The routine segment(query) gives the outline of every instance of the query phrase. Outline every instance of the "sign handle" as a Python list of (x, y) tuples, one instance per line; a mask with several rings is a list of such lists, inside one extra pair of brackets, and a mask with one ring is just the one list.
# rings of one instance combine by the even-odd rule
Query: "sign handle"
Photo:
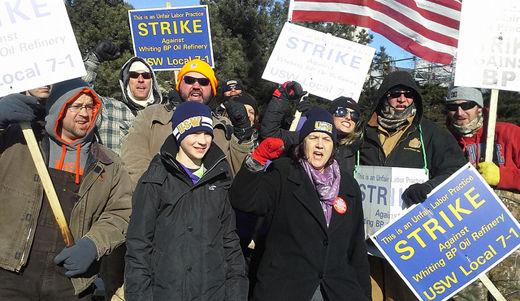
[(43, 187), (49, 201), (52, 211), (57, 222), (64, 240), (67, 247), (70, 247), (74, 245), (74, 240), (66, 221), (60, 204), (49, 174), (38, 145), (33, 131), (29, 122), (20, 122), (23, 134), (25, 138), (30, 152), (38, 173), (43, 185)]
[[(301, 112), (297, 110), (296, 111), (294, 115), (294, 118), (291, 124), (289, 131), (295, 131), (298, 125), (299, 121), (301, 117), (302, 112)], [(306, 93), (306, 94), (302, 96), (298, 102), (298, 103), (302, 101), (303, 99), (309, 95), (309, 93)]]
[(485, 273), (481, 273), (483, 274), (479, 276), (479, 279), (484, 285), (492, 295), (497, 301), (506, 301), (506, 300), (496, 287), (487, 276)]
[[(485, 162), (493, 162), (493, 147), (495, 144), (495, 126), (497, 119), (498, 89), (491, 89), (491, 98), (489, 104), (489, 112), (487, 128), (486, 139), (486, 153)], [(497, 301), (506, 301), (506, 300), (491, 281), (484, 272), (479, 278), (480, 280)]]
[(492, 89), (491, 94), (490, 103), (490, 107), (488, 119), (487, 130), (486, 142), (485, 159), (486, 162), (492, 162), (493, 158), (494, 139), (495, 133), (496, 118), (497, 110), (498, 97), (499, 91), (498, 89)]

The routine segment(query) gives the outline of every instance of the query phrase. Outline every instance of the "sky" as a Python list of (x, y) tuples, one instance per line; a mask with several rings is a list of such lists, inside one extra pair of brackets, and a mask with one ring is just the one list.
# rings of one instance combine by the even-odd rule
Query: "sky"
[[(374, 32), (370, 32), (373, 34), (374, 38), (369, 45), (374, 48), (378, 51), (381, 46), (385, 46), (387, 54), (397, 60), (400, 59), (411, 58), (414, 56), (391, 42), (383, 36)], [(170, 2), (172, 6), (191, 6), (200, 4), (200, 0), (168, 0), (170, 1), (162, 0), (126, 0), (126, 2), (134, 6), (135, 9), (156, 8), (162, 8), (167, 6), (166, 3)], [(403, 68), (413, 68), (413, 63), (412, 59), (407, 61), (397, 62), (396, 65)]]

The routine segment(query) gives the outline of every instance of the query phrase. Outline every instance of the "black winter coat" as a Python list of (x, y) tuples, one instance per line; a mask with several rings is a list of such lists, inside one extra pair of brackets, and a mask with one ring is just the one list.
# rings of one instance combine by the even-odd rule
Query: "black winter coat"
[(235, 226), (235, 215), (228, 198), (228, 192), (231, 182), (231, 171), (223, 152), (213, 143), (202, 161), (208, 170), (195, 185), (184, 169), (174, 158), (179, 149), (176, 141), (171, 134), (165, 142), (160, 153), (154, 157), (148, 169), (141, 178), (133, 195), (133, 210), (126, 239), (127, 247), (125, 274), (125, 296), (127, 301), (138, 300), (247, 300), (248, 282), (245, 270), (245, 264)]
[[(437, 186), (466, 163), (464, 156), (453, 136), (445, 129), (441, 128), (429, 120), (423, 118), (423, 103), (416, 84), (410, 76), (403, 71), (390, 74), (384, 81), (378, 91), (378, 95), (373, 107), (372, 116), (383, 103), (387, 101), (386, 94), (392, 88), (399, 85), (417, 93), (414, 102), (416, 106), (416, 115), (412, 123), (403, 134), (399, 141), (387, 157), (386, 157), (379, 139), (377, 126), (367, 125), (364, 130), (363, 141), (360, 150), (360, 165), (418, 168), (423, 168), (425, 162), (430, 175), (428, 183), (431, 189)], [(422, 143), (424, 145), (425, 155), (423, 153)]]
[(253, 292), (254, 300), (284, 301), (288, 300), (309, 301), (320, 284), (329, 300), (369, 300), (371, 292), (368, 265), (364, 237), (363, 215), (361, 205), (361, 194), (357, 182), (348, 174), (342, 171), (339, 196), (344, 199), (347, 205), (347, 212), (341, 215), (333, 209), (329, 228), (327, 225), (316, 189), (301, 165), (288, 158), (281, 158), (273, 162), (266, 173), (249, 171), (244, 165), (235, 177), (231, 190), (231, 199), (234, 207), (245, 212), (269, 216), (271, 223), (267, 234), (265, 250), (257, 274), (258, 281)]

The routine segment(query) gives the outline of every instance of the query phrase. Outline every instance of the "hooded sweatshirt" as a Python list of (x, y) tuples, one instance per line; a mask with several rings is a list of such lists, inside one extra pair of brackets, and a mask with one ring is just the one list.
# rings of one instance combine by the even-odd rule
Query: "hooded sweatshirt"
[[(431, 188), (435, 187), (466, 163), (463, 154), (455, 140), (449, 132), (423, 117), (423, 102), (417, 85), (410, 74), (404, 71), (398, 71), (390, 74), (385, 78), (379, 89), (372, 107), (372, 115), (364, 130), (363, 140), (360, 152), (360, 165), (383, 166), (413, 168), (428, 168), (430, 181), (426, 181)], [(376, 113), (387, 100), (386, 93), (397, 85), (416, 93), (414, 100), (416, 112), (408, 127), (400, 130), (402, 132), (391, 149), (387, 149), (381, 144), (379, 136), (381, 131), (378, 127)]]
[(147, 63), (145, 59), (138, 57), (132, 57), (124, 64), (120, 71), (119, 76), (119, 81), (123, 95), (122, 100), (131, 110), (136, 116), (138, 111), (144, 109), (146, 106), (137, 102), (131, 96), (129, 92), (128, 86), (129, 78), (129, 70), (133, 62), (139, 61), (146, 65), (152, 74), (151, 91), (150, 89), (151, 96), (147, 102), (147, 105), (158, 104), (162, 102), (162, 96), (155, 74), (152, 70), (151, 66)]
[[(75, 183), (79, 184), (79, 177), (83, 175), (94, 134), (95, 123), (100, 114), (101, 104), (99, 97), (96, 92), (89, 87), (87, 83), (78, 78), (55, 84), (51, 93), (46, 103), (46, 109), (47, 115), (45, 118), (46, 124), (45, 129), (49, 136), (49, 150), (48, 167), (73, 173), (76, 175)], [(88, 94), (93, 98), (95, 109), (92, 114), (89, 127), (85, 136), (69, 142), (61, 138), (59, 134), (62, 126), (62, 121), (66, 114), (71, 113), (68, 109), (68, 105), (74, 102), (74, 101), (83, 94)]]

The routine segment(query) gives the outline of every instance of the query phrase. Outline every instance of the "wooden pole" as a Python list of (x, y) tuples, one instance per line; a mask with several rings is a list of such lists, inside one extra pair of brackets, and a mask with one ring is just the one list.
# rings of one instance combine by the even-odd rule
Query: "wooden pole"
[[(485, 162), (492, 162), (493, 158), (496, 118), (498, 98), (499, 90), (493, 88), (491, 92), (490, 107), (487, 125), (486, 147), (485, 154)], [(506, 300), (490, 280), (484, 272), (479, 277), (479, 279), (497, 301), (506, 301)]]
[(57, 222), (64, 240), (67, 247), (70, 247), (74, 245), (74, 240), (66, 221), (60, 204), (49, 174), (38, 145), (33, 131), (29, 122), (21, 122), (20, 124), (30, 152), (38, 173), (43, 185), (43, 187), (49, 201), (52, 211)]
[(485, 154), (485, 162), (492, 162), (493, 158), (495, 130), (496, 121), (497, 107), (499, 90), (493, 88), (491, 92), (490, 107), (488, 119), (487, 126), (486, 147)]
[[(296, 110), (293, 121), (292, 122), (289, 130), (291, 131), (295, 131), (299, 122), (299, 121), (301, 117), (302, 112)], [(302, 96), (298, 102), (298, 103), (304, 100), (304, 98), (308, 96), (309, 94), (310, 93), (306, 93), (306, 94)]]

